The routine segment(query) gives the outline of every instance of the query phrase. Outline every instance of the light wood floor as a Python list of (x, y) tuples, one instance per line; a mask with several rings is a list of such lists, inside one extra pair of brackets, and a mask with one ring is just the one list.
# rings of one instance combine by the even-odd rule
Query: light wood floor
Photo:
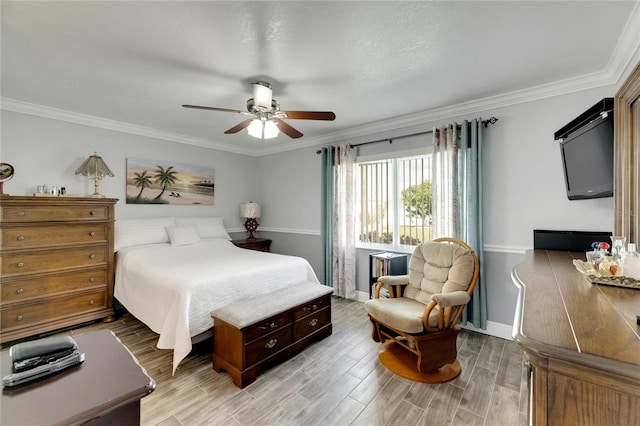
[(378, 346), (370, 337), (371, 327), (361, 302), (334, 298), (332, 305), (333, 335), (309, 347), (296, 357), (263, 373), (257, 381), (241, 390), (235, 387), (227, 374), (212, 371), (211, 346), (208, 342), (197, 346), (192, 354), (180, 364), (175, 376), (171, 375), (172, 351), (156, 349), (157, 336), (130, 314), (124, 314), (116, 322), (96, 324), (70, 332), (76, 334), (99, 328), (110, 328), (134, 354), (157, 384), (155, 391), (142, 400), (142, 424), (149, 425), (386, 425), (525, 425), (527, 404), (526, 375), (523, 353), (514, 342), (467, 331), (460, 333), (458, 343), (458, 358), (462, 365), (462, 374), (452, 382), (436, 385), (417, 383), (398, 377), (381, 366), (377, 358)]

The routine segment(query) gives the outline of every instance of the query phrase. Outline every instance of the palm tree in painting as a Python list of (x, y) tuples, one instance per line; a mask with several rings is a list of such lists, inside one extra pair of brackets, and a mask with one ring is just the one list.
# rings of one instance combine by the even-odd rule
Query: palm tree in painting
[(166, 187), (172, 185), (176, 182), (177, 178), (176, 176), (177, 172), (175, 171), (173, 166), (170, 166), (165, 169), (163, 166), (158, 165), (155, 173), (153, 177), (154, 177), (156, 183), (162, 186), (162, 191), (153, 199), (157, 200), (161, 198), (166, 189)]
[(151, 176), (147, 175), (147, 171), (146, 170), (141, 173), (135, 172), (134, 175), (134, 182), (135, 186), (141, 188), (135, 199), (139, 200), (141, 196), (144, 189), (146, 188), (150, 188), (152, 184)]

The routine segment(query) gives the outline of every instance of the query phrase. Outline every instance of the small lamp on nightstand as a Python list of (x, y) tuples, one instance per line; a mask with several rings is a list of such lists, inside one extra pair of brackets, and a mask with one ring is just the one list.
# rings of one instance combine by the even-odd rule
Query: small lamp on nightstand
[(260, 218), (261, 212), (261, 206), (257, 203), (251, 201), (247, 203), (241, 203), (240, 208), (240, 218), (246, 218), (244, 225), (245, 228), (249, 234), (248, 240), (255, 240), (255, 237), (253, 235), (259, 225), (257, 219)]

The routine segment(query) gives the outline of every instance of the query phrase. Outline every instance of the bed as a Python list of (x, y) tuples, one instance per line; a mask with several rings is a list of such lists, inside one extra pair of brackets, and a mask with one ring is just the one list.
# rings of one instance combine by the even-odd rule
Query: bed
[(121, 219), (116, 222), (115, 243), (116, 254), (115, 297), (128, 311), (159, 335), (157, 346), (161, 349), (173, 349), (173, 372), (192, 349), (192, 338), (210, 330), (214, 324), (210, 314), (212, 310), (235, 302), (283, 288), (302, 282), (319, 282), (309, 263), (304, 258), (248, 250), (236, 247), (232, 244), (220, 218), (150, 218), (146, 219)]

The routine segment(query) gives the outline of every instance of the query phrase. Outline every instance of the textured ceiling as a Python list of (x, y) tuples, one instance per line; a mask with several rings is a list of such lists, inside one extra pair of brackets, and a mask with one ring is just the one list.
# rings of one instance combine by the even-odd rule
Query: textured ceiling
[[(175, 1), (41, 2), (1, 1), (1, 86), (4, 109), (16, 109), (16, 101), (133, 125), (142, 133), (155, 130), (160, 137), (240, 152), (257, 153), (353, 134), (353, 128), (365, 135), (367, 126), (384, 128), (383, 123), (408, 115), (593, 75), (607, 77), (625, 34), (629, 34), (630, 18), (638, 15), (635, 2), (565, 2), (517, 1), (485, 2), (385, 1), (205, 2)], [(294, 141), (284, 135), (262, 142), (241, 133), (227, 136), (223, 132), (246, 118), (239, 114), (182, 109), (184, 103), (244, 110), (251, 93), (250, 83), (260, 79), (270, 81), (283, 110), (332, 110), (338, 116), (334, 122), (288, 120), (306, 136)]]

